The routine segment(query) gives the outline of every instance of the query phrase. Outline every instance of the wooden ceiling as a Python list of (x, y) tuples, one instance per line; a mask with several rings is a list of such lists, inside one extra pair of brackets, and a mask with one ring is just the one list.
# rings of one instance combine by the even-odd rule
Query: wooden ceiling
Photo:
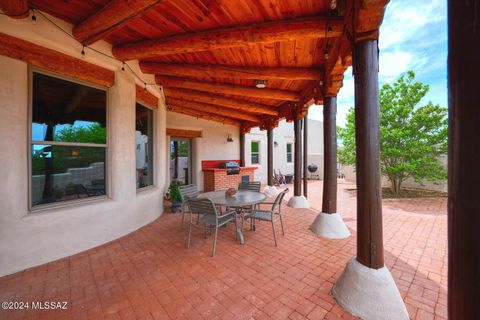
[[(376, 38), (388, 0), (164, 0), (73, 0), (52, 2), (48, 0), (2, 1), (0, 9), (14, 18), (25, 17), (25, 8), (32, 7), (74, 24), (73, 35), (82, 43), (87, 45), (102, 39), (112, 44), (114, 56), (123, 61), (138, 59), (143, 72), (156, 75), (156, 83), (163, 86), (168, 110), (206, 119), (237, 125), (245, 130), (257, 126), (264, 128), (277, 124), (279, 118), (296, 119), (302, 117), (313, 102), (322, 103), (323, 96), (337, 94), (341, 87), (345, 70), (351, 64), (352, 44), (355, 40), (363, 37)], [(255, 80), (267, 80), (266, 89), (255, 88)]]

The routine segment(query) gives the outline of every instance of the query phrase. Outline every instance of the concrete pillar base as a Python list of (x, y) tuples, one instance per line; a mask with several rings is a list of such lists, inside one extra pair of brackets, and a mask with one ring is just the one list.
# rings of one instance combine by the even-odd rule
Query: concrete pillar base
[(337, 302), (346, 310), (353, 315), (365, 320), (376, 320), (380, 319), (399, 320), (409, 320), (409, 315), (399, 291), (389, 270), (385, 267), (378, 269), (372, 269), (365, 266), (358, 262), (355, 256), (348, 263), (342, 274), (332, 288), (332, 293)]
[(343, 239), (348, 238), (351, 234), (349, 230), (343, 220), (341, 216), (337, 213), (324, 213), (319, 213), (310, 227), (313, 232), (319, 236), (331, 239)]
[(276, 197), (278, 194), (279, 193), (276, 187), (266, 185), (263, 191), (263, 193), (268, 197)]
[(310, 206), (308, 200), (303, 196), (294, 196), (292, 197), (291, 197), (287, 205), (290, 207), (295, 208), (310, 208)]

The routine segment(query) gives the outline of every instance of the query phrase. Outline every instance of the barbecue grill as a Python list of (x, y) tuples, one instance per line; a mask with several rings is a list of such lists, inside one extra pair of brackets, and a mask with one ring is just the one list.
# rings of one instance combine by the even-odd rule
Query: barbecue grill
[(229, 162), (224, 162), (220, 164), (220, 168), (225, 169), (226, 169), (227, 173), (227, 175), (239, 174), (240, 170), (239, 164), (236, 162), (233, 161)]

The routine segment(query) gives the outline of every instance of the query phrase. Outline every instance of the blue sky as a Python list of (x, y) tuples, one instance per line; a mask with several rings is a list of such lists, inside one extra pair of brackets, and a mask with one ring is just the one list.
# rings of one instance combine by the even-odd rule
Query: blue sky
[[(380, 86), (385, 83), (390, 83), (396, 80), (400, 75), (408, 70), (413, 70), (416, 74), (416, 79), (430, 86), (430, 90), (423, 102), (431, 101), (447, 108), (447, 11), (446, 0), (432, 0), (428, 1), (408, 0), (391, 0), (387, 8), (384, 20), (381, 27), (379, 44), (380, 50), (380, 65), (379, 78)], [(348, 109), (354, 105), (354, 83), (350, 67), (345, 74), (344, 85), (338, 96), (338, 105), (337, 126), (344, 126)], [(322, 106), (311, 106), (309, 113), (310, 118), (322, 120)]]

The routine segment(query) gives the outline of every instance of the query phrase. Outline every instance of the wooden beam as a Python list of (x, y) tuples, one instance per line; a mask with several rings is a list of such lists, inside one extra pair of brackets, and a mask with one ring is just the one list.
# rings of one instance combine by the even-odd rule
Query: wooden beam
[(136, 84), (136, 99), (142, 104), (146, 107), (150, 108), (151, 109), (157, 109), (158, 107), (158, 98), (151, 93), (140, 86)]
[(278, 116), (278, 109), (274, 107), (270, 106), (247, 101), (242, 100), (223, 97), (199, 92), (190, 90), (171, 88), (164, 88), (165, 96), (166, 94), (167, 99), (171, 97), (180, 99), (188, 101), (199, 102), (222, 106), (227, 107), (232, 109), (241, 110), (252, 113), (261, 114), (265, 114), (269, 115)]
[(369, 268), (378, 269), (384, 267), (383, 230), (382, 221), (382, 206), (380, 164), (379, 100), (378, 85), (378, 43), (375, 39), (366, 41), (355, 44), (355, 112), (356, 146), (357, 216), (357, 261)]
[[(113, 48), (113, 54), (118, 58), (124, 60), (143, 59), (175, 54), (182, 54), (203, 51), (245, 46), (249, 44), (274, 43), (274, 42), (293, 41), (298, 39), (315, 38), (328, 38), (341, 36), (343, 32), (344, 23), (342, 19), (334, 19), (330, 17), (310, 17), (300, 19), (276, 21), (257, 24), (250, 24), (243, 26), (192, 33), (186, 33), (165, 38), (144, 41), (136, 43), (120, 45)], [(332, 32), (326, 32), (329, 27)]]
[(480, 134), (480, 100), (478, 78), (480, 71), (480, 65), (477, 60), (480, 55), (480, 38), (479, 27), (480, 7), (478, 1), (468, 1), (448, 0), (448, 46), (449, 50), (448, 63), (449, 129), (448, 173), (448, 310), (448, 319), (479, 319), (480, 315), (479, 299), (480, 295), (480, 279), (479, 275), (480, 261), (480, 198), (478, 194), (480, 187), (480, 146), (478, 138)]
[(187, 130), (183, 129), (167, 128), (166, 133), (168, 136), (180, 138), (195, 138), (202, 137), (202, 131), (198, 130)]
[(72, 33), (77, 40), (83, 44), (86, 45), (90, 44), (103, 38), (122, 27), (131, 19), (143, 13), (161, 1), (162, 0), (112, 0), (101, 9), (76, 26), (74, 28)]
[(146, 62), (140, 61), (140, 67), (143, 73), (147, 73), (164, 75), (168, 76), (202, 78), (208, 77), (217, 78), (254, 79), (269, 80), (275, 79), (292, 80), (321, 80), (321, 69), (294, 67), (249, 67), (239, 66), (217, 65), (187, 64), (174, 64), (168, 63)]
[(0, 7), (1, 11), (7, 15), (12, 18), (18, 19), (22, 19), (28, 17), (30, 13), (29, 9), (28, 2), (27, 0), (3, 0), (1, 1), (0, 2)]
[(205, 112), (199, 111), (184, 107), (171, 105), (168, 105), (168, 111), (179, 113), (206, 120), (211, 121), (220, 122), (220, 123), (232, 125), (240, 127), (241, 126), (241, 122), (237, 120), (231, 118), (215, 115)]
[(284, 90), (263, 88), (265, 89), (260, 89), (255, 87), (243, 86), (221, 83), (200, 81), (186, 78), (168, 77), (157, 75), (155, 78), (157, 84), (168, 87), (191, 89), (201, 91), (205, 91), (218, 94), (225, 94), (257, 98), (287, 101), (299, 101), (299, 95), (297, 92)]
[(110, 70), (103, 68), (80, 59), (75, 58), (60, 52), (2, 33), (0, 33), (0, 54), (15, 59), (24, 61), (36, 67), (62, 75), (85, 81), (102, 86), (109, 87), (114, 86), (114, 72)]
[(323, 188), (322, 211), (324, 213), (330, 214), (337, 213), (337, 148), (336, 125), (337, 99), (336, 97), (326, 97), (324, 101), (323, 111), (324, 125), (324, 179)]
[(247, 113), (243, 111), (238, 111), (233, 109), (205, 103), (198, 102), (194, 102), (186, 100), (175, 98), (167, 97), (166, 102), (173, 105), (187, 107), (194, 110), (203, 111), (214, 114), (227, 117), (248, 121), (256, 123), (260, 123), (261, 119), (257, 116)]

